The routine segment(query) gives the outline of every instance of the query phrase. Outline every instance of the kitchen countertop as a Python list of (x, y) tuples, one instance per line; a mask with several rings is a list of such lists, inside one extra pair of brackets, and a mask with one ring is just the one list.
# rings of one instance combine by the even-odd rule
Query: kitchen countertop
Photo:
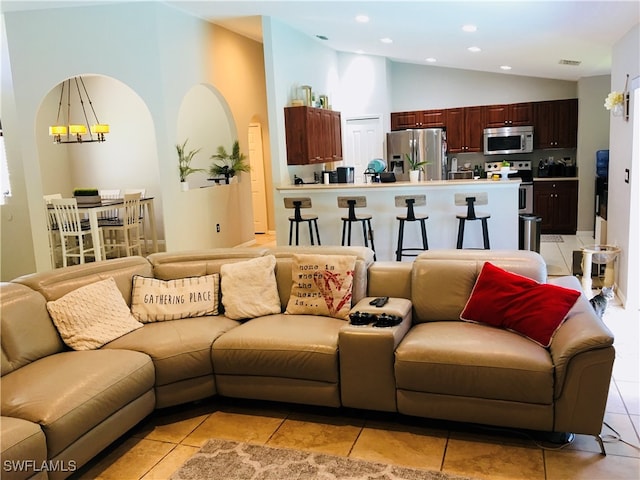
[(579, 177), (534, 177), (533, 180), (534, 182), (555, 181), (553, 182), (560, 181), (577, 181)]
[(345, 183), (317, 184), (311, 183), (283, 185), (276, 187), (277, 190), (297, 190), (306, 189), (313, 190), (342, 189), (346, 188), (353, 189), (372, 189), (407, 187), (441, 187), (464, 186), (472, 185), (483, 186), (496, 185), (494, 186), (520, 183), (519, 177), (514, 179), (500, 180), (482, 179), (436, 180), (416, 182), (400, 181), (385, 183)]

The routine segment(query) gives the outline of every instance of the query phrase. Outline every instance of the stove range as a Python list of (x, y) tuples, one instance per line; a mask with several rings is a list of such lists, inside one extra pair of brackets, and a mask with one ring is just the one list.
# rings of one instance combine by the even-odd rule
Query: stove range
[[(533, 214), (533, 185), (532, 162), (527, 160), (515, 160), (509, 161), (512, 170), (517, 170), (507, 176), (510, 178), (521, 178), (518, 197), (519, 209), (519, 214)], [(499, 172), (502, 166), (502, 161), (485, 162), (485, 171), (489, 173), (494, 172)]]
[[(511, 173), (507, 176), (510, 178), (520, 178), (523, 184), (533, 184), (532, 162), (528, 160), (515, 160), (509, 161), (512, 170), (516, 170), (516, 172)], [(485, 172), (499, 172), (502, 166), (502, 161), (493, 161), (491, 162), (485, 162)]]

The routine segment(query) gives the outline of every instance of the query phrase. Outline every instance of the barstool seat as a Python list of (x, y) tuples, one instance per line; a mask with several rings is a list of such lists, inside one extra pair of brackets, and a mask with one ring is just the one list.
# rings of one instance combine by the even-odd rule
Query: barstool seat
[[(395, 207), (406, 207), (407, 211), (406, 215), (399, 215), (396, 217), (399, 222), (398, 241), (396, 252), (396, 260), (401, 261), (403, 256), (410, 256), (415, 257), (419, 253), (403, 253), (406, 252), (418, 252), (428, 250), (428, 244), (426, 228), (426, 220), (429, 218), (428, 215), (421, 214), (415, 215), (414, 206), (426, 206), (426, 195), (416, 195), (414, 196), (395, 196)], [(418, 248), (412, 247), (408, 248), (404, 248), (404, 232), (405, 222), (416, 222), (420, 222), (422, 241), (422, 248)]]
[(459, 193), (455, 194), (455, 205), (460, 206), (467, 205), (467, 210), (466, 214), (461, 214), (455, 215), (459, 222), (457, 240), (457, 249), (463, 249), (465, 225), (465, 221), (475, 221), (480, 220), (482, 225), (483, 243), (485, 249), (490, 249), (488, 226), (487, 218), (490, 218), (490, 214), (478, 212), (475, 211), (474, 205), (484, 205), (488, 204), (488, 197), (486, 192), (481, 193)]
[(351, 244), (351, 239), (352, 223), (357, 222), (362, 222), (364, 242), (364, 247), (369, 247), (370, 241), (370, 247), (374, 252), (374, 260), (376, 259), (375, 250), (373, 230), (371, 224), (372, 216), (368, 214), (364, 214), (356, 215), (355, 208), (363, 208), (367, 205), (365, 196), (355, 196), (353, 197), (337, 197), (338, 208), (348, 208), (347, 216), (342, 216), (342, 238), (341, 245), (344, 246), (346, 241), (349, 247)]
[(285, 208), (294, 209), (294, 215), (289, 217), (290, 226), (289, 231), (289, 245), (292, 245), (293, 228), (295, 223), (295, 246), (299, 245), (299, 224), (307, 221), (309, 229), (309, 236), (311, 245), (315, 245), (314, 240), (314, 231), (312, 227), (312, 223), (315, 230), (315, 235), (317, 240), (317, 244), (321, 246), (317, 222), (318, 216), (314, 214), (309, 214), (301, 215), (301, 208), (312, 208), (312, 203), (310, 197), (290, 198), (288, 197), (284, 199)]

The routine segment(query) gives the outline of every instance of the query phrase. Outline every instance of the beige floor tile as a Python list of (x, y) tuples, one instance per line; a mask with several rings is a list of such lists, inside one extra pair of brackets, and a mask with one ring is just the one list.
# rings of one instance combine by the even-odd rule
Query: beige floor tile
[(453, 438), (449, 439), (442, 469), (445, 473), (451, 473), (470, 476), (478, 479), (495, 480), (545, 480), (545, 475), (543, 454), (541, 449), (489, 443), (482, 443), (463, 440)]
[(90, 480), (127, 480), (139, 479), (148, 472), (174, 448), (175, 444), (135, 438), (129, 438), (100, 460), (87, 471), (81, 474), (77, 479)]
[(611, 413), (626, 414), (626, 408), (617, 387), (613, 381), (610, 384), (607, 402), (605, 411)]
[(404, 466), (434, 470), (440, 470), (447, 442), (447, 432), (429, 432), (423, 429), (413, 428), (381, 429), (364, 426), (349, 456), (370, 461), (395, 464)]
[(183, 414), (151, 419), (144, 427), (134, 434), (134, 436), (151, 440), (161, 441), (175, 443), (179, 443), (195, 430), (198, 426), (208, 418), (209, 414), (192, 416), (191, 419), (189, 414), (181, 413)]
[(629, 414), (640, 415), (640, 383), (634, 382), (629, 382), (616, 380), (616, 384)]
[[(614, 455), (640, 458), (640, 447), (636, 431), (628, 415), (606, 413), (604, 422), (612, 427), (613, 431), (604, 424), (601, 434), (605, 444), (605, 449), (608, 455)], [(600, 453), (600, 448), (598, 443), (593, 436), (585, 435), (576, 435), (575, 440), (565, 448), (568, 450), (578, 450), (596, 453)]]
[(199, 451), (199, 448), (185, 445), (178, 445), (147, 473), (141, 480), (168, 480), (173, 473), (187, 460), (192, 456)]
[(344, 456), (348, 455), (361, 430), (361, 425), (355, 425), (347, 419), (331, 419), (324, 417), (322, 421), (307, 421), (291, 419), (286, 419), (280, 427), (269, 440), (267, 444), (276, 447), (294, 448)]
[(236, 413), (231, 413), (219, 411), (212, 414), (193, 431), (181, 444), (200, 447), (209, 439), (216, 438), (257, 443), (264, 444), (273, 434), (283, 422), (284, 417), (265, 416)]
[(545, 451), (545, 460), (547, 479), (554, 480), (634, 480), (640, 478), (640, 459), (608, 455), (604, 457), (598, 453), (562, 450), (557, 452)]

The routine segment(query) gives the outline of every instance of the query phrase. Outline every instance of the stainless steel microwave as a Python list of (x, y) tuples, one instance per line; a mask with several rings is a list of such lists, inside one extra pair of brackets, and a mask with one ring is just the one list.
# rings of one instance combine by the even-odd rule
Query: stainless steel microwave
[(518, 127), (504, 127), (484, 129), (484, 155), (532, 153), (533, 149), (533, 136), (534, 130), (533, 126), (522, 126)]

